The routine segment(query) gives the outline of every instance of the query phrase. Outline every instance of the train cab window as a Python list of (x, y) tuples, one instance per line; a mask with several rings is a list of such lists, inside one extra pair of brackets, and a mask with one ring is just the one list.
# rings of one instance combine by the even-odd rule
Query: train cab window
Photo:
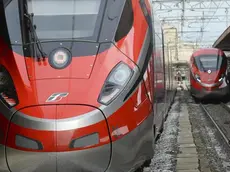
[(198, 68), (200, 70), (205, 72), (209, 70), (215, 71), (220, 69), (225, 62), (226, 64), (224, 56), (216, 55), (201, 55), (196, 57), (195, 58), (195, 64)]
[(25, 6), (24, 12), (29, 14), (33, 14), (33, 23), (36, 27), (36, 34), (38, 35), (38, 39), (43, 40), (69, 39), (82, 39), (86, 40), (97, 41), (99, 33), (104, 9), (105, 9), (105, 2), (102, 0), (42, 0), (25, 0), (24, 8)]
[[(18, 1), (14, 0), (4, 0), (3, 2), (5, 14), (4, 16), (2, 15), (0, 16), (1, 30), (4, 28), (5, 29), (4, 32), (5, 32), (3, 36), (4, 38), (9, 35), (9, 38), (6, 38), (6, 41), (10, 40), (10, 44), (20, 44), (22, 41), (21, 36), (20, 21), (19, 14)], [(1, 18), (4, 17), (6, 18)]]
[(117, 42), (127, 35), (131, 29), (133, 25), (134, 16), (133, 15), (132, 0), (126, 0), (126, 1), (119, 23), (116, 33), (115, 37), (115, 41)]
[(3, 0), (4, 7), (5, 7), (13, 0)]

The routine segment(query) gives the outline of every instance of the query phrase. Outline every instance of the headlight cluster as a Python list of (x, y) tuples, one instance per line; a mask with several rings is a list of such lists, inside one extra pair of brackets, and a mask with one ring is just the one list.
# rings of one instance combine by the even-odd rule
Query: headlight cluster
[(222, 74), (219, 79), (219, 80), (217, 81), (222, 82), (225, 76), (225, 74)]
[(62, 69), (66, 67), (70, 64), (72, 60), (72, 56), (70, 52), (66, 49), (62, 48), (58, 48), (51, 52), (50, 56), (49, 57), (49, 63), (53, 68), (58, 69)]
[(0, 99), (10, 108), (16, 106), (18, 103), (18, 99), (15, 87), (12, 79), (9, 73), (4, 66), (0, 66)]
[(201, 82), (200, 76), (197, 74), (195, 74), (195, 79), (199, 82)]
[(110, 104), (122, 91), (125, 87), (131, 78), (133, 74), (133, 71), (129, 66), (122, 62), (121, 62), (113, 68), (111, 72), (107, 78), (99, 96), (98, 101), (100, 103), (106, 105)]

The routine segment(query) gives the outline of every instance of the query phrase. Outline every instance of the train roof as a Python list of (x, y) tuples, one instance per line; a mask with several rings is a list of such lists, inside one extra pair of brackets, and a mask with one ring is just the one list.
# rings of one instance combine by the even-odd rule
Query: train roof
[(193, 55), (194, 57), (204, 54), (221, 54), (221, 55), (225, 53), (221, 50), (217, 48), (203, 48), (201, 49), (200, 49), (194, 52)]

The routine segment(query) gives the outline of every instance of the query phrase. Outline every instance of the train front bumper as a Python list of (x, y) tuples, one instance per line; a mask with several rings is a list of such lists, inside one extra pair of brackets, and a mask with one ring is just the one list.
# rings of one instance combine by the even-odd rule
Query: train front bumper
[[(102, 112), (98, 109), (87, 106), (79, 105), (52, 105), (48, 106), (38, 106), (25, 108), (15, 113), (10, 120), (9, 128), (7, 132), (7, 137), (5, 145), (0, 143), (0, 153), (3, 152), (0, 156), (0, 172), (8, 172), (8, 170), (12, 172), (50, 172), (63, 171), (74, 172), (77, 170), (84, 172), (102, 172), (106, 170), (109, 164), (111, 155), (111, 144), (107, 122)], [(64, 118), (65, 114), (70, 115), (66, 118)], [(74, 113), (79, 115), (74, 115)]]
[[(111, 159), (108, 155), (111, 149), (109, 144), (98, 147), (82, 150), (75, 151), (57, 152), (31, 152), (19, 150), (7, 147), (7, 155), (9, 167), (11, 172), (26, 172), (24, 171), (33, 172), (55, 172), (59, 171), (64, 172), (74, 172), (78, 171), (87, 172), (104, 172), (108, 165), (108, 161)], [(5, 171), (0, 172), (9, 172), (7, 167), (5, 165)]]
[(223, 88), (218, 88), (214, 90), (209, 91), (204, 88), (203, 88), (199, 90), (192, 87), (191, 86), (191, 90), (190, 90), (192, 95), (197, 98), (200, 99), (210, 99), (223, 98), (228, 95), (229, 95), (229, 86), (227, 86)]
[[(149, 109), (145, 107), (151, 103), (145, 100), (136, 113), (132, 112), (133, 108), (132, 99), (128, 99), (126, 106), (113, 113), (108, 107), (101, 110), (90, 107), (84, 115), (80, 109), (78, 112), (81, 115), (73, 117), (72, 120), (64, 120), (63, 115), (67, 108), (71, 112), (75, 112), (79, 109), (85, 108), (81, 105), (65, 105), (66, 109), (59, 109), (56, 105), (50, 106), (39, 106), (43, 119), (33, 118), (33, 114), (39, 113), (39, 110), (34, 107), (25, 108), (24, 110), (15, 112), (11, 119), (11, 123), (8, 131), (6, 145), (0, 145), (0, 172), (52, 172), (63, 171), (74, 172), (78, 171), (85, 172), (116, 172), (121, 170), (129, 171), (133, 164), (152, 158), (153, 154), (152, 146), (153, 142), (152, 127), (153, 115), (149, 114)], [(141, 122), (132, 129), (127, 125), (132, 121), (131, 125), (137, 122), (135, 116), (137, 112), (140, 114), (146, 114), (146, 118)], [(133, 118), (126, 117), (124, 112), (132, 114)], [(59, 121), (51, 119), (51, 114), (56, 114), (52, 117), (58, 117)], [(108, 117), (108, 111), (112, 112), (111, 119)], [(76, 139), (79, 140), (75, 143), (71, 142)], [(58, 113), (54, 113), (56, 108)], [(46, 119), (49, 115), (49, 120)], [(118, 121), (122, 122), (120, 125)], [(114, 125), (118, 127), (113, 128)]]

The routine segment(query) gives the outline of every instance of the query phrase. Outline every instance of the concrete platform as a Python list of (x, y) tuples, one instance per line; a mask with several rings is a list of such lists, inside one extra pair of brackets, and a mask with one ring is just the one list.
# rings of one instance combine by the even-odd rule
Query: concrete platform
[(179, 151), (177, 155), (177, 164), (176, 168), (177, 172), (199, 172), (199, 164), (197, 152), (196, 147), (194, 143), (193, 137), (191, 129), (191, 125), (189, 120), (189, 116), (186, 103), (181, 106), (181, 112), (179, 118), (179, 133), (178, 137)]

